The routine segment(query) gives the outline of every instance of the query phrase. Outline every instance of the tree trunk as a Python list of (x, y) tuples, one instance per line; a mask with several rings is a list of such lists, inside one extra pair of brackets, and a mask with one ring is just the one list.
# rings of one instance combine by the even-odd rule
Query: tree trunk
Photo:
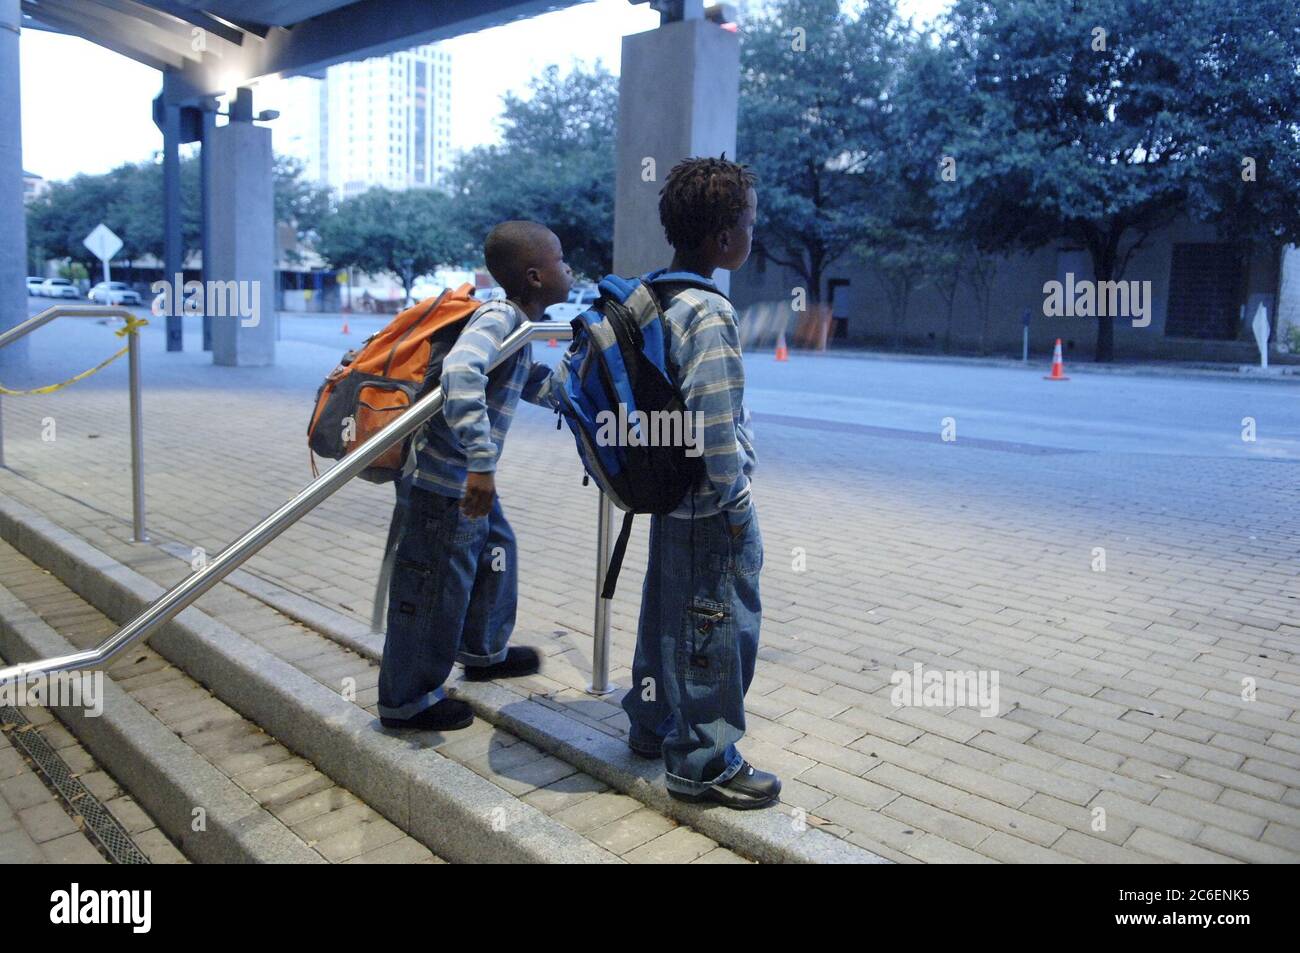
[[(1118, 255), (1119, 233), (1112, 231), (1104, 235), (1104, 243), (1091, 252), (1094, 274), (1094, 284), (1099, 287), (1101, 282), (1110, 281), (1114, 273)], [(1094, 361), (1100, 363), (1108, 363), (1114, 361), (1114, 315), (1098, 316), (1096, 344)]]

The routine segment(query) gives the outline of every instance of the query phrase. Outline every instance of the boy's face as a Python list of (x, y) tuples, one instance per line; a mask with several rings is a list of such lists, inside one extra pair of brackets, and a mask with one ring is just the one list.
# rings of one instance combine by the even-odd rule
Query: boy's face
[(531, 296), (544, 306), (566, 301), (573, 282), (573, 273), (565, 261), (561, 244), (555, 233), (548, 232), (534, 261), (527, 271), (527, 278)]
[(720, 260), (718, 267), (733, 271), (741, 267), (747, 259), (751, 251), (753, 230), (756, 219), (756, 191), (751, 187), (747, 192), (747, 200), (746, 207), (735, 225), (719, 234), (717, 240)]

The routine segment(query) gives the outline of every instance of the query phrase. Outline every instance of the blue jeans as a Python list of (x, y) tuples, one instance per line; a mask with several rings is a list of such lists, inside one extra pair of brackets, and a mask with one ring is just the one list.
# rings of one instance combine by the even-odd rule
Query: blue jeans
[(648, 568), (644, 584), (633, 668), (633, 685), (621, 702), (630, 719), (629, 745), (647, 754), (663, 752), (668, 789), (694, 795), (733, 776), (744, 762), (735, 746), (745, 731), (744, 698), (754, 674), (761, 621), (759, 576), (763, 561), (763, 545), (755, 512), (739, 536), (731, 537), (723, 514), (691, 520), (665, 516), (651, 517)]
[(459, 500), (416, 487), (408, 478), (400, 484), (393, 520), (399, 522), (394, 566), (390, 585), (386, 637), (380, 671), (378, 709), (382, 717), (408, 719), (446, 697), (443, 686), (456, 660), (468, 666), (484, 666), (504, 660), (515, 622), (517, 601), (516, 541), (497, 497), (488, 516), (470, 520), (460, 512)]

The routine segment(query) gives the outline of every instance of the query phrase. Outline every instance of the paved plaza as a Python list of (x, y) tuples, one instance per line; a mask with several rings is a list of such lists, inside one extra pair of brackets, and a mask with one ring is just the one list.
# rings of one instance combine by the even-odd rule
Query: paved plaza
[[(1042, 369), (793, 354), (788, 364), (756, 351), (745, 358), (760, 463), (753, 486), (765, 545), (763, 639), (742, 751), (757, 765), (782, 774), (784, 811), (804, 811), (809, 822), (894, 861), (1294, 862), (1300, 858), (1300, 384), (1076, 373), (1067, 383), (1045, 383)], [(158, 326), (143, 332), (148, 524), (155, 537), (215, 553), (310, 480), (305, 434), (313, 393), (342, 351), (381, 323), (353, 317), (348, 338), (329, 319), (284, 317), (277, 368), (217, 368), (197, 348), (197, 325), (187, 326), (187, 352), (167, 355)], [(582, 691), (590, 675), (596, 496), (583, 482), (571, 438), (546, 411), (526, 407), (517, 415), (497, 484), (520, 541), (521, 613), (518, 640), (545, 648), (547, 665), (528, 688), (566, 706), (571, 716), (615, 734), (626, 726), (615, 696), (596, 700)], [(116, 519), (129, 536), (130, 493), (124, 361), (94, 378), (50, 396), (4, 399), (5, 492), (31, 505), (50, 490)], [(393, 498), (392, 488), (354, 482), (250, 561), (247, 570), (357, 619), (367, 620)], [(0, 377), (9, 388), (65, 379), (120, 346), (107, 327), (65, 320), (32, 337), (30, 367)], [(892, 674), (927, 669), (996, 673), (1000, 697), (995, 717), (969, 707), (894, 706)], [(648, 520), (638, 520), (613, 611), (613, 679), (627, 688)], [(559, 350), (541, 346), (535, 356), (553, 361)]]

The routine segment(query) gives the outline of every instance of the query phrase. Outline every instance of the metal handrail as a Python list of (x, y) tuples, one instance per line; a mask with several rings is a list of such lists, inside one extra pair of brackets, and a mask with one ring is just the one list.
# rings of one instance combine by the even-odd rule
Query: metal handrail
[[(100, 665), (139, 640), (150, 636), (372, 463), (390, 447), (413, 433), (442, 408), (442, 388), (436, 388), (331, 468), (216, 556), (212, 561), (167, 591), (98, 647), (68, 655), (13, 665), (0, 670), (0, 682), (54, 672), (88, 668)], [(593, 689), (608, 692), (608, 609), (599, 595), (608, 552), (597, 553), (597, 623), (592, 665), (601, 664), (605, 671), (593, 671)], [(505, 339), (496, 359), (487, 367), (490, 371), (536, 338), (570, 339), (573, 331), (569, 325), (526, 321)], [(605, 527), (598, 532), (600, 539), (608, 541), (608, 502), (602, 493), (601, 511)]]
[[(140, 394), (140, 361), (137, 330), (129, 324), (136, 319), (130, 310), (120, 307), (85, 305), (53, 305), (36, 315), (0, 334), (0, 350), (60, 317), (120, 317), (128, 322), (128, 364), (132, 478), (133, 538), (135, 542), (147, 542), (143, 482), (142, 412)], [(4, 467), (2, 413), (0, 413), (0, 467)]]

